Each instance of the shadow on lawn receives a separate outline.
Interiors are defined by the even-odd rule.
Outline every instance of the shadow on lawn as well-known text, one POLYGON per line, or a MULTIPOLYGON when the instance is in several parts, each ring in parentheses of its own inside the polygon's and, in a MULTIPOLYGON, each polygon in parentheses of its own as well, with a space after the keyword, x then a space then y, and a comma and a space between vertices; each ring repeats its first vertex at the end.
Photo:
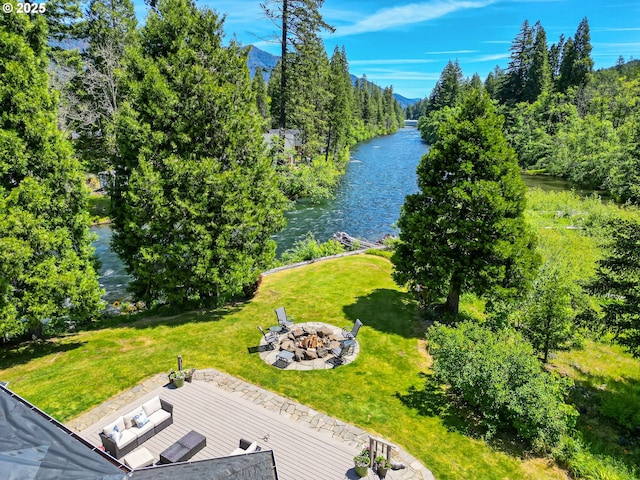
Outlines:
POLYGON ((640 381, 634 378, 624 377, 620 380, 614 380, 611 376, 596 375, 581 369, 578 365, 571 366, 580 371, 586 378, 582 380, 576 380, 575 385, 570 394, 568 403, 573 404, 579 413, 577 428, 581 433, 587 448, 594 454, 605 454, 624 464, 628 467, 637 469, 640 461, 640 381))
POLYGON ((78 342, 60 343, 56 341, 37 340, 23 343, 11 348, 0 350, 0 369, 7 369, 19 365, 28 363, 34 359, 52 354, 70 351, 84 346, 87 342, 78 342))
MULTIPOLYGON (((422 373, 418 375, 425 380, 424 389, 420 390, 414 386, 410 387, 406 394, 396 393, 396 397, 406 406, 416 410, 418 414, 427 417, 438 417, 446 429, 451 432, 455 432, 476 439, 484 439, 485 429, 481 424, 474 412, 448 394, 432 375, 422 373)), ((527 446, 519 440, 516 435, 510 432, 499 432, 487 443, 493 448, 508 454, 521 457, 527 453, 527 446)))
POLYGON ((170 308, 154 310, 150 312, 144 312, 132 315, 120 315, 108 317, 95 324, 93 330, 98 330, 104 328, 132 328, 143 329, 152 328, 160 325, 165 326, 169 325, 173 326, 177 326, 189 323, 219 321, 228 316, 239 312, 249 303, 247 302, 239 302, 212 309, 207 309, 184 311, 180 312, 177 308, 170 308))
POLYGON ((343 307, 346 316, 354 321, 359 318, 365 326, 371 327, 381 332, 393 333, 408 338, 421 338, 425 335, 423 329, 416 327, 417 304, 411 294, 390 289, 377 289, 367 295, 358 298, 354 304, 343 307))

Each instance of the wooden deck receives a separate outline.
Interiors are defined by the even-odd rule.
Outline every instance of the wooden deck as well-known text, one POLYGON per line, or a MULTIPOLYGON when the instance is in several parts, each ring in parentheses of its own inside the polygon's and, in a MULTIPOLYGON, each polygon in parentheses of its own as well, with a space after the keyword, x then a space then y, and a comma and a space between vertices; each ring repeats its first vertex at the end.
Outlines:
MULTIPOLYGON (((294 421, 279 413, 255 404, 235 393, 223 390, 209 382, 195 380, 181 388, 159 387, 142 398, 108 416, 79 433, 93 444, 102 445, 97 432, 104 426, 119 416, 127 413, 157 394, 174 405, 174 423, 144 443, 145 447, 153 454, 157 461, 161 452, 189 431, 194 430, 204 435, 207 440, 207 446, 193 457, 192 461, 229 455, 237 447, 240 438, 258 442, 261 448, 273 450, 280 480, 294 480, 302 478, 347 479, 356 479, 352 458, 360 451, 355 445, 333 438, 330 434, 311 428, 308 423, 294 421)), ((370 478, 377 478, 370 472, 370 478)))

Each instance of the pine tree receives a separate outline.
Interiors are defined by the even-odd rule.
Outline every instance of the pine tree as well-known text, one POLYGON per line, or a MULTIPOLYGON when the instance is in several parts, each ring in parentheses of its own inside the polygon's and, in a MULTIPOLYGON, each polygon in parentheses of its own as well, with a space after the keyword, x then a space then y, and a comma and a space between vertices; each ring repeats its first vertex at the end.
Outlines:
POLYGON ((549 50, 549 64, 551 72, 552 80, 555 85, 560 76, 560 70, 562 62, 562 56, 564 51, 565 39, 563 34, 561 34, 558 43, 552 45, 549 50))
POLYGON ((270 125, 271 119, 269 114, 270 106, 269 97, 267 93, 267 89, 261 69, 256 69, 254 77, 252 81, 252 89, 256 97, 256 101, 259 113, 265 121, 266 125, 270 125))
POLYGON ((223 22, 212 10, 197 9, 193 0, 160 0, 156 9, 150 12, 141 34, 141 48, 128 50, 125 57, 129 95, 117 116, 118 155, 115 160, 116 175, 112 198, 114 227, 113 246, 133 276, 131 286, 136 296, 146 301, 164 301, 175 304, 220 304, 256 281, 260 272, 270 265, 275 255, 275 244, 269 237, 284 225, 282 211, 284 200, 277 187, 277 180, 263 144, 262 129, 263 121, 258 111, 246 61, 248 52, 232 42, 227 46, 222 46, 223 22))
POLYGON ((518 35, 514 40, 511 47, 511 58, 507 70, 507 77, 500 94, 501 102, 512 104, 518 103, 524 100, 524 93, 528 78, 532 60, 534 44, 534 31, 527 20, 525 20, 518 35))
POLYGON ((586 16, 579 25, 574 37, 568 39, 564 46, 557 88, 560 92, 566 92, 568 88, 575 86, 582 86, 586 84, 593 70, 594 63, 591 54, 592 47, 590 41, 590 30, 586 16))
POLYGON ((280 65, 279 126, 281 130, 288 128, 287 111, 289 100, 288 96, 289 66, 292 59, 288 53, 298 51, 301 45, 308 44, 311 36, 316 36, 320 30, 334 31, 333 27, 324 21, 319 11, 325 0, 270 0, 260 5, 266 15, 276 23, 280 30, 281 56, 280 65))
POLYGON ((328 87, 330 94, 330 99, 328 109, 328 127, 326 147, 326 160, 329 160, 329 154, 338 157, 343 149, 348 146, 352 121, 353 99, 353 90, 350 77, 346 53, 344 46, 341 51, 336 45, 330 63, 330 72, 329 76, 328 87))
POLYGON ((534 27, 535 35, 531 62, 525 84, 522 100, 530 103, 535 101, 541 93, 549 91, 551 84, 551 70, 549 64, 549 55, 547 47, 546 33, 539 21, 534 27))
POLYGON ((589 287, 590 291, 603 297, 603 309, 605 325, 614 333, 618 342, 623 345, 636 357, 640 357, 640 223, 636 221, 624 220, 614 220, 609 225, 612 236, 612 241, 605 258, 600 260, 596 278, 589 287))
POLYGON ((395 269, 393 277, 400 284, 423 289, 432 299, 447 294, 447 311, 457 314, 460 294, 464 291, 471 291, 480 295, 499 292, 506 295, 528 283, 536 266, 535 239, 524 218, 525 186, 519 174, 516 156, 502 133, 502 122, 486 92, 472 90, 465 98, 458 109, 453 111, 440 125, 436 141, 421 161, 417 169, 419 193, 407 196, 398 223, 400 229, 399 244, 393 257, 395 269))
POLYGON ((461 93, 463 77, 462 71, 457 60, 455 62, 449 61, 442 71, 439 79, 431 93, 429 99, 429 111, 439 110, 445 107, 453 107, 459 100, 461 93))
POLYGON ((0 153, 0 313, 0 334, 20 334, 24 327, 38 333, 46 322, 60 325, 69 320, 85 320, 98 313, 101 306, 101 294, 94 263, 82 171, 69 143, 56 127, 56 99, 48 87, 47 31, 43 17, 13 14, 0 16, 0 153))

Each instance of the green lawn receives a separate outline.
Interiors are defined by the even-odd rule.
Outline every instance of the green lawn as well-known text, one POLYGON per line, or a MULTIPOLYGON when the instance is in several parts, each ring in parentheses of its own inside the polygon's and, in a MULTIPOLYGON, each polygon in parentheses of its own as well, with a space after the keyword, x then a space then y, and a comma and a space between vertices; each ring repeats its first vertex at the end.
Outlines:
POLYGON ((245 379, 382 436, 401 446, 420 459, 440 479, 527 479, 566 478, 565 474, 542 459, 523 460, 516 455, 504 453, 513 449, 506 445, 502 452, 466 435, 466 424, 445 406, 438 389, 425 390, 425 375, 429 373, 429 359, 423 350, 424 327, 417 320, 416 306, 411 296, 394 284, 390 277, 391 263, 378 256, 360 255, 317 263, 265 277, 257 296, 250 302, 214 311, 191 312, 170 317, 148 317, 116 326, 78 333, 37 345, 31 344, 20 349, 3 350, 0 360, 0 379, 10 382, 13 390, 58 419, 66 421, 159 372, 166 372, 176 365, 176 355, 183 355, 186 367, 206 368, 213 367, 245 379), (334 370, 309 372, 283 371, 266 364, 252 350, 261 340, 256 325, 267 327, 275 323, 274 308, 284 305, 296 321, 323 321, 339 326, 351 326, 357 317, 365 323, 358 336, 362 351, 355 362, 334 370))

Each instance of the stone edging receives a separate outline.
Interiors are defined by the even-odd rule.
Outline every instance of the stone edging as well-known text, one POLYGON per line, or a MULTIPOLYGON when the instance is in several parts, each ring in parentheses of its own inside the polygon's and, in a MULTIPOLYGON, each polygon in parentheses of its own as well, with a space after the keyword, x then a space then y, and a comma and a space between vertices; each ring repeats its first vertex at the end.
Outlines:
MULTIPOLYGON (((308 424, 311 428, 328 433, 334 437, 354 447, 359 448, 369 443, 369 433, 360 428, 316 411, 289 399, 237 378, 214 369, 205 369, 196 371, 194 379, 213 383, 219 388, 231 392, 241 393, 241 397, 291 420, 308 424)), ((146 380, 132 389, 121 394, 93 409, 68 422, 66 426, 77 432, 84 430, 106 416, 122 408, 168 382, 166 374, 160 374, 146 380)), ((404 463, 408 468, 392 472, 394 480, 435 480, 433 474, 417 459, 401 448, 395 446, 393 452, 393 461, 404 463)))

